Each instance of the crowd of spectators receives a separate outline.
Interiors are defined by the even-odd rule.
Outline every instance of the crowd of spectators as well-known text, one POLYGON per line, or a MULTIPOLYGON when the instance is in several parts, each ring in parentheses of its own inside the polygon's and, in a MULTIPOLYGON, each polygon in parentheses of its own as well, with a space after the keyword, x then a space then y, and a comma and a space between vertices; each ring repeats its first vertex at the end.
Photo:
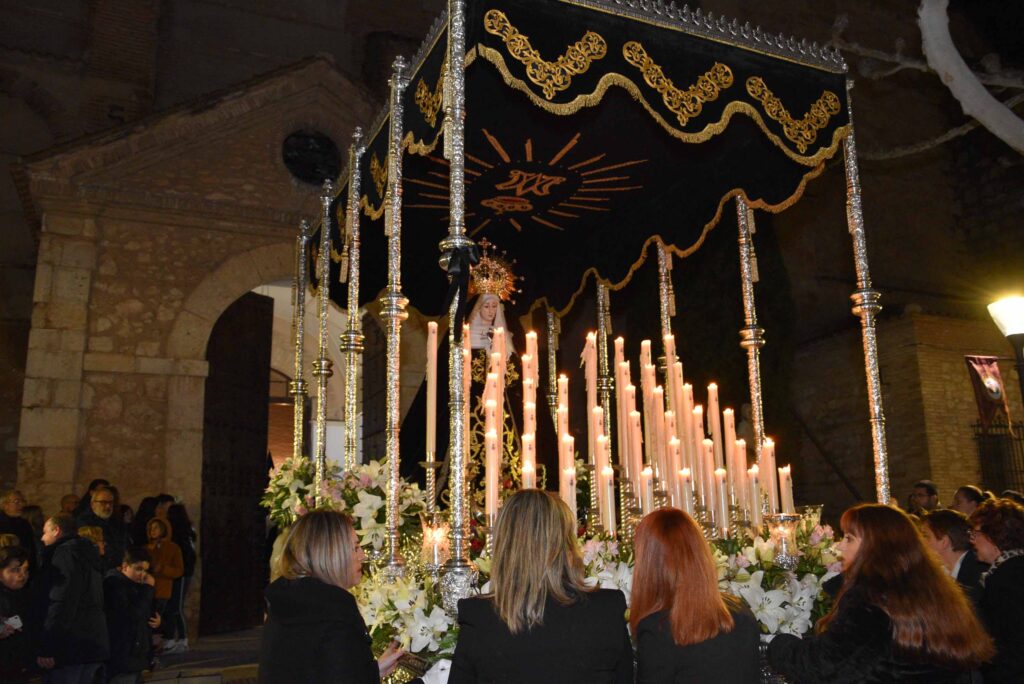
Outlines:
POLYGON ((15 684, 39 679, 58 684, 108 682, 126 684, 142 681, 142 672, 156 666, 158 655, 185 652, 189 647, 183 605, 196 562, 196 534, 184 506, 167 493, 144 499, 137 512, 121 501, 118 490, 104 479, 93 480, 83 495, 68 493, 61 500, 60 509, 47 516, 39 506, 28 505, 20 490, 2 493, 0 517, 0 682, 15 684))

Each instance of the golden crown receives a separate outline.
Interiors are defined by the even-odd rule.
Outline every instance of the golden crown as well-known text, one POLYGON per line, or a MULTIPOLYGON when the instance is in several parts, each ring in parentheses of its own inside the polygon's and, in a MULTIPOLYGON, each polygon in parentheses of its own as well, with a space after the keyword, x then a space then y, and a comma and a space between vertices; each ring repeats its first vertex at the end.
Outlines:
POLYGON ((507 259, 505 251, 498 254, 496 248, 484 238, 479 242, 480 254, 479 262, 471 268, 471 278, 469 292, 470 297, 477 294, 490 294, 498 296, 501 301, 510 301, 513 294, 519 291, 516 285, 521 278, 515 275, 512 268, 516 261, 507 259))

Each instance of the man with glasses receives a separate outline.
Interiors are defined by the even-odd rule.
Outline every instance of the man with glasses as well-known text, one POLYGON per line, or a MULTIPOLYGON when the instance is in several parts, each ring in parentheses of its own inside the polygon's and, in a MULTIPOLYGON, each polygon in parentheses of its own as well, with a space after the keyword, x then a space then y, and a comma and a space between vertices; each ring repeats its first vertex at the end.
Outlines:
POLYGON ((100 486, 93 491, 90 503, 91 510, 78 517, 78 527, 93 526, 101 528, 106 545, 106 552, 102 559, 104 571, 119 567, 127 544, 127 533, 123 525, 115 515, 116 501, 113 491, 105 486, 100 486))
POLYGON ((29 522, 21 517, 26 501, 21 492, 17 490, 11 490, 4 493, 2 499, 2 510, 0 510, 0 534, 12 534, 17 536, 19 540, 19 545, 29 553, 29 566, 30 578, 36 567, 36 551, 35 535, 29 522))

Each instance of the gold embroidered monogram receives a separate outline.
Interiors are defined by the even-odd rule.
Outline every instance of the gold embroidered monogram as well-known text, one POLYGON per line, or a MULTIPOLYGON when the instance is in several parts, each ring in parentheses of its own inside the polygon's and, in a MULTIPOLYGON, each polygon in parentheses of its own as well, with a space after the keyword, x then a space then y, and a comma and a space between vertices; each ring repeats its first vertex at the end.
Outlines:
POLYGON ((499 190, 513 190, 518 198, 528 194, 540 196, 545 196, 549 195, 551 187, 565 182, 565 177, 548 175, 540 172, 529 172, 512 168, 509 172, 509 179, 494 186, 499 190))
POLYGON ((841 111, 841 104, 839 98, 834 92, 826 90, 810 108, 807 114, 802 119, 794 119, 778 97, 769 89, 760 77, 749 77, 746 82, 747 92, 763 106, 767 115, 782 125, 785 136, 794 143, 802 154, 814 142, 818 132, 826 127, 831 117, 841 111))
POLYGON ((524 198, 516 196, 498 196, 481 200, 480 204, 485 207, 492 209, 497 215, 501 215, 507 212, 529 212, 533 211, 533 206, 531 202, 524 198))
POLYGON ((733 74, 728 66, 717 62, 705 73, 698 78, 695 84, 684 90, 677 87, 664 73, 663 69, 653 61, 641 44, 635 41, 627 41, 623 47, 623 55, 627 62, 640 69, 646 83, 661 94, 666 107, 676 115, 681 126, 685 126, 689 120, 699 115, 705 102, 716 100, 722 90, 726 89, 733 84, 733 74))
POLYGON ((422 77, 418 82, 414 96, 414 100, 431 129, 436 125, 437 117, 443 103, 444 83, 444 75, 447 70, 447 60, 442 65, 437 82, 432 92, 422 77))
POLYGON ((588 30, 579 41, 567 47, 565 53, 552 62, 543 60, 538 51, 533 48, 528 37, 518 31, 509 21, 503 12, 493 9, 486 12, 484 19, 484 27, 486 31, 501 38, 512 56, 526 66, 526 72, 529 79, 541 88, 546 99, 551 100, 557 92, 567 89, 570 85, 573 76, 585 73, 593 62, 602 58, 607 54, 607 44, 599 34, 588 30))
POLYGON ((371 157, 370 164, 370 171, 373 182, 377 191, 378 197, 383 198, 387 181, 388 173, 386 165, 381 164, 375 152, 371 157))

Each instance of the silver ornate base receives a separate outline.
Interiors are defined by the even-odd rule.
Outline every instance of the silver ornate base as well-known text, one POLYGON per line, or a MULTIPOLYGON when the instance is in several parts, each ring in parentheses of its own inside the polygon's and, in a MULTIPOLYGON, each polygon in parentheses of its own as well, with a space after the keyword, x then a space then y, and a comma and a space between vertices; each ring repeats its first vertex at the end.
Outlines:
POLYGON ((781 675, 777 674, 771 667, 768 660, 768 643, 762 641, 759 645, 760 675, 759 680, 760 684, 790 684, 788 680, 781 675))
POLYGON ((443 607, 450 616, 456 616, 458 611, 458 601, 475 593, 479 574, 477 568, 471 563, 463 561, 450 561, 445 566, 441 576, 440 584, 443 607))

